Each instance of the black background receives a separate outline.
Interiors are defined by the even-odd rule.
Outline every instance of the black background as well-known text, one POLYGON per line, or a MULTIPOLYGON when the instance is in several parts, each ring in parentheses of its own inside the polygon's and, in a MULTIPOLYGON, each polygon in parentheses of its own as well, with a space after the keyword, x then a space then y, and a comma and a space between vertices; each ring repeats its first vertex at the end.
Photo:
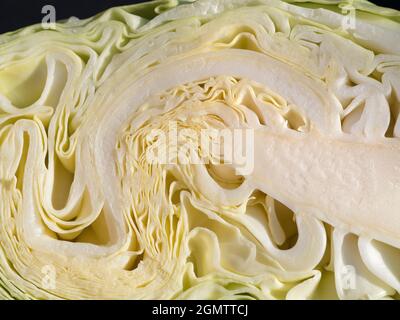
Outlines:
MULTIPOLYGON (((94 15, 111 7, 141 2, 145 0, 0 0, 0 33, 11 31, 30 25, 41 22, 43 15, 41 12, 43 5, 52 5, 56 8, 57 20, 62 20, 74 16, 83 19, 94 15)), ((371 0, 376 4, 388 7, 399 8, 400 5, 398 0, 371 0)))

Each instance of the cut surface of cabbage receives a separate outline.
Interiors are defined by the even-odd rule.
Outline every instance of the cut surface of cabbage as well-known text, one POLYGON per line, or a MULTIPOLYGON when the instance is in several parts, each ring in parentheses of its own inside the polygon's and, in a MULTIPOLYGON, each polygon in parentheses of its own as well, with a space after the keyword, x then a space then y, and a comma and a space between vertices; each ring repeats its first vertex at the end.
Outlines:
POLYGON ((400 299, 400 12, 364 1, 292 0, 218 0, 174 1, 170 0, 113 8, 90 19, 59 22, 53 31, 36 25, 0 36, 0 299, 400 299), (238 161, 227 161, 233 150, 222 148, 223 140, 201 135, 205 132, 239 132, 248 134, 239 138, 248 147, 238 161), (174 149, 177 153, 160 161, 151 161, 150 156, 174 149))

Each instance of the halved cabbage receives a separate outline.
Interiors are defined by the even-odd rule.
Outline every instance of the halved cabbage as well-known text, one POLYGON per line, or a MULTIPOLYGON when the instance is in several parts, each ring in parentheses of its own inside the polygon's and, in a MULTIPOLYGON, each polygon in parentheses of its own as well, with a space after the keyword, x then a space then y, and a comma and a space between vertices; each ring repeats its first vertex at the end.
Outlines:
POLYGON ((55 30, 45 30, 38 24, 0 37, 0 299, 326 299, 400 298, 400 12, 361 1, 200 0, 196 1, 158 1, 111 9, 93 18, 58 23, 55 30), (210 152, 196 140, 202 132, 222 132, 248 132, 241 140, 248 148, 240 163, 226 161, 228 149, 221 150, 222 140, 206 136, 205 141, 215 145, 210 152), (148 156, 184 145, 184 150, 153 162, 148 156), (164 137, 178 136, 176 141, 164 137))

